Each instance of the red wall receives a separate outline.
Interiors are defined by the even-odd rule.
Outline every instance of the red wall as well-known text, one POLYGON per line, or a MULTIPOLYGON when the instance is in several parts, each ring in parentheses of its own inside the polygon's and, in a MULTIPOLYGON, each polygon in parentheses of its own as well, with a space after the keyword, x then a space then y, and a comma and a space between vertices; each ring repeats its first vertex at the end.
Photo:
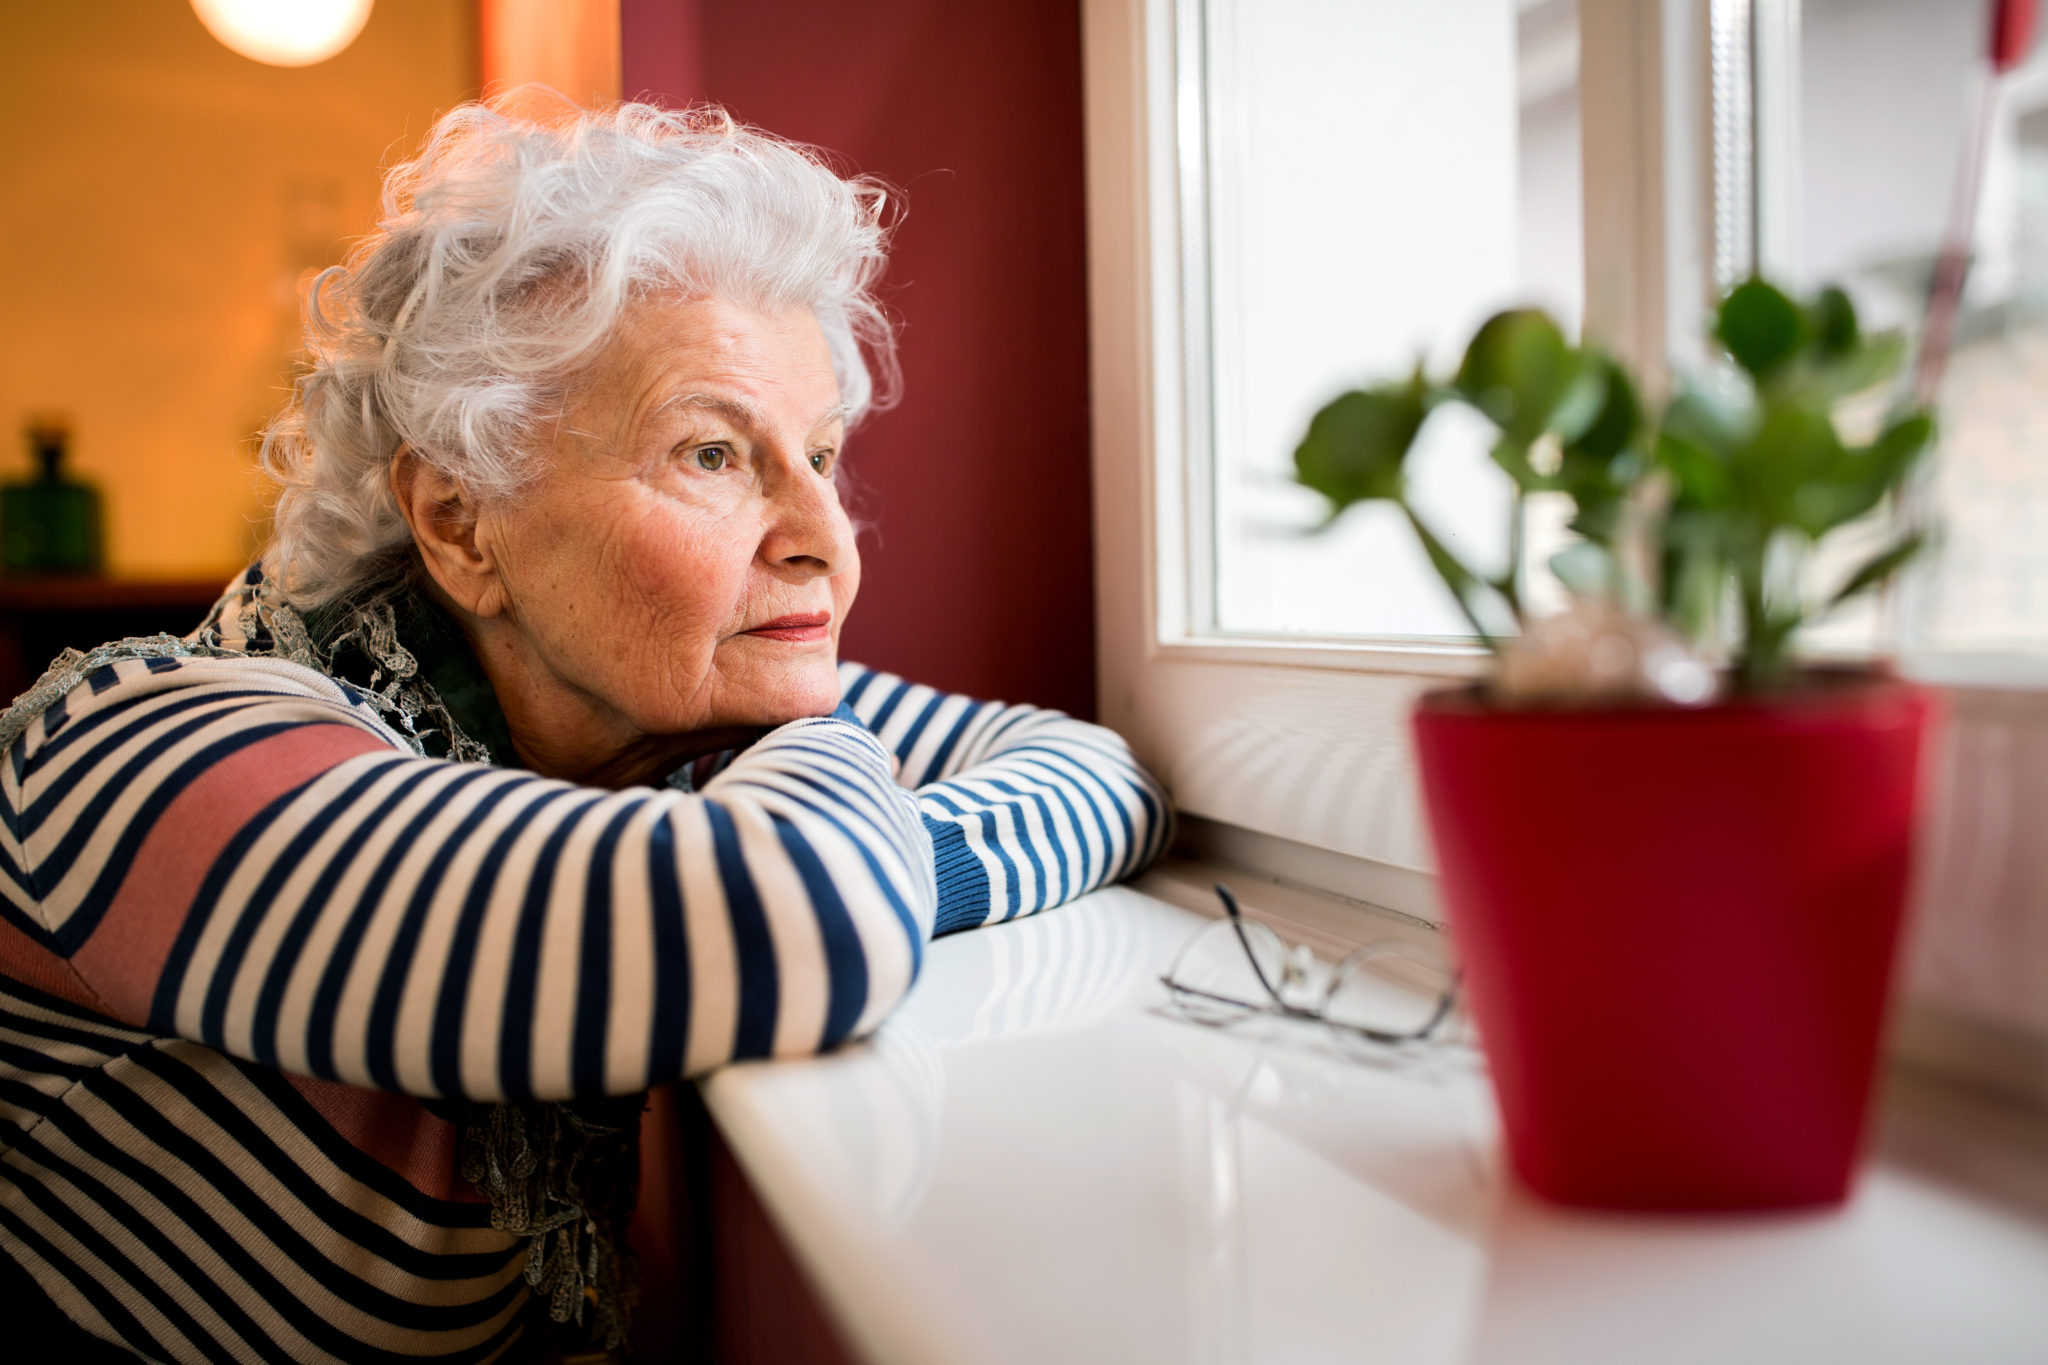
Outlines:
POLYGON ((842 641, 845 656, 948 689, 1092 714, 1094 669, 1079 5, 1048 0, 744 0, 622 0, 623 90, 670 104, 716 101, 747 122, 832 151, 850 168, 879 176, 905 192, 908 210, 897 233, 883 295, 901 324, 902 404, 858 428, 847 448, 856 515, 873 524, 862 536, 865 584, 842 641))

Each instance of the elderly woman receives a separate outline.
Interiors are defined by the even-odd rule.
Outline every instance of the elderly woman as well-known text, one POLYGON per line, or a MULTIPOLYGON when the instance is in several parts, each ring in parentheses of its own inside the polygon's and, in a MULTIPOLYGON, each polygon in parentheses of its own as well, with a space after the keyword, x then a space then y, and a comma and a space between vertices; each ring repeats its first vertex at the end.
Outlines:
POLYGON ((631 105, 547 123, 472 104, 443 117, 417 158, 390 173, 383 222, 314 293, 311 370, 266 445, 281 487, 272 545, 199 631, 66 655, 0 726, 0 1249, 84 1333, 153 1360, 489 1360, 543 1351, 548 1317, 616 1343, 634 1287, 622 1254, 643 1091, 736 1058, 809 1054, 871 1031, 911 985, 930 935, 1041 910, 1136 870, 1160 850, 1169 816, 1161 793, 1112 734, 1055 713, 946 696, 835 659, 861 568, 834 476, 891 343, 870 289, 884 261, 880 194, 790 145, 722 119, 631 105))

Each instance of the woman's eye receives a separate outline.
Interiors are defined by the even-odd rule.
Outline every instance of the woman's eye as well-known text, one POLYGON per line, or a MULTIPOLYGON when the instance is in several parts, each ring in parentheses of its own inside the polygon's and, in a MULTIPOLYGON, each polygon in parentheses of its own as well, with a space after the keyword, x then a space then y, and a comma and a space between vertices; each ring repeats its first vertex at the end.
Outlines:
POLYGON ((812 469, 821 474, 829 474, 833 466, 833 452, 822 450, 811 452, 809 459, 812 469))
POLYGON ((695 462, 702 468, 708 471, 717 471, 726 466, 728 459, 728 451, 724 446, 708 445, 697 449, 694 453, 695 462))

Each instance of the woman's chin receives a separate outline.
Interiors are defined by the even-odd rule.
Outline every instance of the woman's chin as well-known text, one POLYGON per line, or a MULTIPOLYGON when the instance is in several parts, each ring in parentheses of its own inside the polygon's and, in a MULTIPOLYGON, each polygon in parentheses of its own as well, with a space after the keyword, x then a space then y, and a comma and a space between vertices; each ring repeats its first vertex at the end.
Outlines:
POLYGON ((745 713, 744 723, 760 726, 774 726, 805 718, 830 715, 839 705, 841 691, 834 659, 829 655, 787 663, 781 667, 749 670, 750 676, 729 680, 722 691, 734 701, 735 709, 745 713))

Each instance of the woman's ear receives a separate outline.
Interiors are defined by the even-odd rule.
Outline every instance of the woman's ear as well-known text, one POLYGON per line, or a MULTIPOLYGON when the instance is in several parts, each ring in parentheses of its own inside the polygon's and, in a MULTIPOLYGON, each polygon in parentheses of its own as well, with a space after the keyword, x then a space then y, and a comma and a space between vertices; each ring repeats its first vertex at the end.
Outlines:
POLYGON ((408 525, 428 574, 455 605, 476 617, 495 617, 505 606, 504 587, 487 538, 479 537, 479 513, 474 497, 448 475, 418 455, 410 445, 401 446, 387 469, 390 489, 408 525))

